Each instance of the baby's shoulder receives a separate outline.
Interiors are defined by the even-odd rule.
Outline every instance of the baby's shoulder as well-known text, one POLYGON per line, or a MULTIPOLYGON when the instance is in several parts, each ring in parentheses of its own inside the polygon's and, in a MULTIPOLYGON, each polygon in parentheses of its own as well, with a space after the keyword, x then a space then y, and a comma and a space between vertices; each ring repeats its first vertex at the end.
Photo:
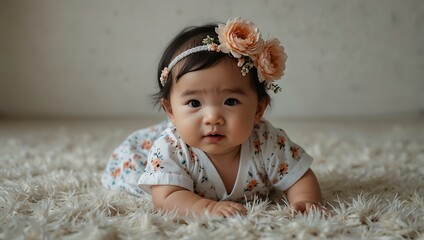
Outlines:
POLYGON ((183 141, 179 135, 175 127, 173 126, 171 127, 169 127, 163 130, 154 142, 154 144, 161 144, 172 145, 183 144, 183 141))
POLYGON ((185 143, 179 135, 174 126, 164 130, 155 142, 154 142, 149 154, 149 158, 157 158, 161 159, 164 163, 168 163, 172 162, 176 163, 188 173, 193 171, 191 170, 196 166, 198 159, 197 155, 190 146, 185 143))
POLYGON ((259 139, 258 138, 265 140, 272 138, 276 136, 286 136, 286 132, 282 129, 274 126, 273 124, 266 120, 262 120, 258 123, 260 124, 255 125, 254 130, 251 136, 252 137, 255 139, 259 139))
POLYGON ((248 143, 250 150, 254 152, 255 156, 261 154, 275 153, 277 149, 282 150, 281 146, 286 144, 290 142, 290 140, 283 129, 276 127, 267 120, 263 120, 255 126, 253 131, 249 139, 249 143, 248 143))

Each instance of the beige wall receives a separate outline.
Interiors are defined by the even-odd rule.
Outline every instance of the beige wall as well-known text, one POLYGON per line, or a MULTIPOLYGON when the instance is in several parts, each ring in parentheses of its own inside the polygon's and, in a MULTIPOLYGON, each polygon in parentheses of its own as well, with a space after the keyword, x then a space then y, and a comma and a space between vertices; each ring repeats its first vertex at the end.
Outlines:
POLYGON ((284 89, 282 94, 273 95, 273 108, 267 113, 273 117, 326 116, 413 114, 423 113, 424 107, 424 2, 419 0, 348 0, 293 1, 267 0, 201 1, 195 0, 163 1, 61 0, 0 0, 0 115, 97 116, 137 116, 163 114, 154 109, 149 96, 156 90, 156 65, 165 44, 183 27, 213 21, 226 21, 229 17, 241 16, 255 22, 265 37, 278 37, 283 43, 289 56, 286 75, 281 85, 284 89))

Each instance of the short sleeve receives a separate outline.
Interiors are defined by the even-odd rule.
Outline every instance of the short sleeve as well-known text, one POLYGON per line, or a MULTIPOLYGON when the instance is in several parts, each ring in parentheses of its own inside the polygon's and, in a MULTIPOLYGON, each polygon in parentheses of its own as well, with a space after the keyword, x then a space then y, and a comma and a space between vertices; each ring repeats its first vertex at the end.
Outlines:
POLYGON ((151 185, 172 185, 181 187, 191 191, 193 191, 193 180, 189 175, 188 166, 188 162, 190 159, 190 155, 186 145, 182 142, 180 138, 174 135, 171 130, 166 130, 161 137, 160 137, 154 142, 150 152, 149 153, 145 170, 139 179, 138 186, 146 193, 151 194, 151 185))
POLYGON ((274 127, 268 122, 264 121, 256 128, 256 139, 253 144, 256 149, 257 153, 261 155, 264 166, 269 180, 274 187, 282 191, 284 191, 288 189, 302 177, 309 168, 312 163, 312 158, 304 150, 304 149, 292 141, 290 139, 287 135, 284 130, 274 127))

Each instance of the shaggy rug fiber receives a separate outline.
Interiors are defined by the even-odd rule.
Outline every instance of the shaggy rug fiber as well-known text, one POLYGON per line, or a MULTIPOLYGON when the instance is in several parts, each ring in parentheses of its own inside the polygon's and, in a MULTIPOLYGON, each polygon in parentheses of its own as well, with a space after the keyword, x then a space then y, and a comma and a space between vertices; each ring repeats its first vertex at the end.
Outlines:
POLYGON ((284 128, 292 139, 303 146, 315 160, 312 166, 320 182, 327 207, 333 211, 333 216, 327 217, 315 212, 308 215, 295 215, 288 209, 283 197, 276 194, 268 200, 259 200, 246 203, 248 215, 225 218, 213 218, 209 216, 188 217, 180 219, 172 214, 166 214, 155 211, 149 197, 135 197, 125 193, 112 192, 100 186, 100 178, 110 152, 131 132, 154 123, 155 119, 131 120, 46 120, 0 119, 0 239, 211 239, 402 239, 424 239, 424 118, 417 118, 317 121, 271 120, 276 126, 284 128))

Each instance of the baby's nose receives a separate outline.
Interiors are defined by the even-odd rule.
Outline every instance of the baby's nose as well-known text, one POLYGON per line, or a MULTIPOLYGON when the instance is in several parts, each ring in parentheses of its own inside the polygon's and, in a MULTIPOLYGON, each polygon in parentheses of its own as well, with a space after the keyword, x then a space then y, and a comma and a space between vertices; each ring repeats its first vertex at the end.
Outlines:
POLYGON ((210 108, 205 115, 204 120, 205 124, 208 125, 218 125, 223 123, 224 121, 223 117, 219 110, 220 109, 214 108, 210 108))

